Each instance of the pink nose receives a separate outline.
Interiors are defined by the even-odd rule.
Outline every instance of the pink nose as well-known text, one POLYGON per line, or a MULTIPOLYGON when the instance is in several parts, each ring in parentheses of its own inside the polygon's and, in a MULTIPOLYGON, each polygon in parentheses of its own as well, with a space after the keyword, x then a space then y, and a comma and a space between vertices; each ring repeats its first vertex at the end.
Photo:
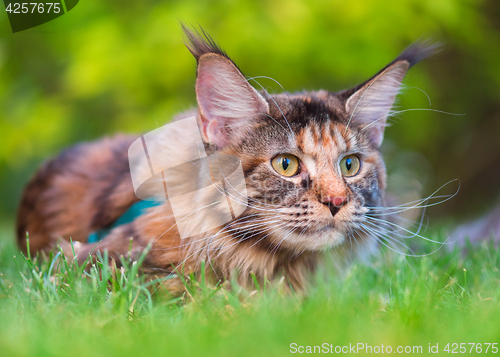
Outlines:
POLYGON ((347 197, 334 197, 332 201, 331 202, 334 206, 339 207, 344 206, 347 201, 347 197))
POLYGON ((332 216, 334 216, 339 212, 341 207, 345 205, 347 202, 347 197, 343 196, 330 196, 332 197, 328 197, 324 200, 321 202, 324 204, 328 207, 330 211, 332 216))
POLYGON ((341 207, 347 203, 347 197, 343 196, 329 196, 322 200, 323 203, 327 205, 337 207, 341 207))

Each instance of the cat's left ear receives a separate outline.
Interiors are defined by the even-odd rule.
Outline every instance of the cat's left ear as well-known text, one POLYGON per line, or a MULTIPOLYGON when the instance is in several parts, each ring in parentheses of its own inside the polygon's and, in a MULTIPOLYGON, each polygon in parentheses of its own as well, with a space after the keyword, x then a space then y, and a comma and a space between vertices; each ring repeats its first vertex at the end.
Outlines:
POLYGON ((400 90, 402 81, 408 69, 419 61, 429 56, 436 51, 439 45, 419 42, 409 47, 397 58, 372 78, 354 89, 345 102, 345 108, 348 115, 349 124, 352 123, 361 126, 375 146, 379 147, 382 144, 384 131, 388 117, 394 104, 396 97, 400 90))
POLYGON ((381 145, 386 122, 401 86, 401 83, 409 67, 408 61, 402 61, 393 64, 385 69, 365 84, 347 99, 346 110, 351 124, 359 124, 367 134, 369 138, 377 147, 381 145))

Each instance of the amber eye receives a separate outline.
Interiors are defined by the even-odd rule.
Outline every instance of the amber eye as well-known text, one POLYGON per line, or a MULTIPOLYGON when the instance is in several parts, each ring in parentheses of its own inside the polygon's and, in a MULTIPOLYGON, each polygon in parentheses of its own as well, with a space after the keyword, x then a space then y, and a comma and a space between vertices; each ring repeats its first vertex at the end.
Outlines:
POLYGON ((340 168, 343 176, 346 177, 350 177, 354 176, 358 174, 360 170, 360 162, 359 158, 355 155, 348 155, 341 160, 340 164, 340 168))
POLYGON ((276 172, 283 176, 290 177, 296 174, 299 170, 299 162, 298 158, 293 155, 289 154, 282 154, 277 156, 272 159, 271 163, 276 172))

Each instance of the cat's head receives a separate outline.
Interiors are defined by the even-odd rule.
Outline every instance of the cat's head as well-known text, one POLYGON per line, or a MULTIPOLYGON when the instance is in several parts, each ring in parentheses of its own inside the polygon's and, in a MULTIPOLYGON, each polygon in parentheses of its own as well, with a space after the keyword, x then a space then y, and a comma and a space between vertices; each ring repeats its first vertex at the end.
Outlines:
POLYGON ((370 210, 384 205, 384 190, 386 186, 386 172, 380 149, 387 120, 407 70, 414 64, 431 53, 433 47, 416 44, 410 47, 372 78, 354 88, 339 92, 319 91, 288 94, 269 95, 264 91, 259 92, 251 86, 238 68, 221 49, 208 37, 186 30, 189 49, 198 61, 196 87, 198 106, 198 121, 203 138, 212 149, 238 156, 241 160, 247 183, 248 207, 239 223, 232 225, 231 231, 240 234, 239 239, 253 239, 260 244, 294 250, 321 250, 340 245, 347 240, 366 240, 370 235, 364 217, 370 210))

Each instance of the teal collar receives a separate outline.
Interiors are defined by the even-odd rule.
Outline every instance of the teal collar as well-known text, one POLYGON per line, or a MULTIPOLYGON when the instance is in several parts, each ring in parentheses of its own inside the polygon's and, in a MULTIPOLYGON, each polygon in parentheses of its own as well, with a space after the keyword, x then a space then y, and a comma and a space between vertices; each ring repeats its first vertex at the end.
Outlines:
POLYGON ((147 212, 149 208, 156 207, 162 204, 164 201, 147 200, 149 201, 140 201, 134 204, 113 223, 108 227, 99 230, 94 232, 90 233, 88 237, 87 243, 96 243, 102 240, 109 234, 111 230, 119 226, 130 223, 147 212))

